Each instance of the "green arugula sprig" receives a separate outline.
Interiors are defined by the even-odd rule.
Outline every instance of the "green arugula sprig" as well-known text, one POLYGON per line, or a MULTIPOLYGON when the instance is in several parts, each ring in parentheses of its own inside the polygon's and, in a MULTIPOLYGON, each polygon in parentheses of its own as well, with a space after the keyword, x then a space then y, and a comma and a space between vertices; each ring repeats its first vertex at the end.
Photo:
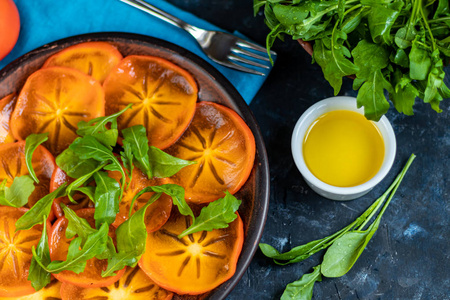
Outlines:
POLYGON ((268 52, 277 38, 283 39, 286 34, 296 40, 300 39, 313 42, 313 61, 317 62, 322 69, 325 78, 334 89, 335 96, 340 92, 343 76, 355 75, 353 89, 358 90, 357 103, 358 107, 363 106, 367 119, 378 120, 386 113, 390 105, 385 96, 385 91, 389 92, 389 97, 398 112, 411 116, 416 97, 422 98, 425 103, 429 103, 433 110, 441 112, 440 104, 444 98, 450 98, 450 90, 444 83, 444 65, 450 60, 450 12, 448 0, 387 0, 383 1, 361 0, 312 0, 308 1, 290 0, 253 0, 255 15, 263 7, 267 26, 271 29, 266 41, 268 52))
POLYGON ((24 153, 25 151, 25 160, 27 168, 32 179, 37 183, 39 183, 39 181, 32 166, 32 157, 34 152, 38 146, 48 140, 48 137, 49 133, 47 132, 48 133, 34 134, 30 134, 26 139, 24 153))
POLYGON ((27 279, 31 282, 32 287, 37 291, 41 289, 51 282, 51 274, 46 271, 37 261, 38 259, 43 265, 47 265, 51 263, 50 254, 48 241, 47 228, 47 219, 45 215, 43 217, 43 227, 42 234, 35 251, 36 255, 37 259, 33 255, 31 262, 27 279))
POLYGON ((378 228, 382 217, 410 166, 415 158, 415 154, 412 154, 403 169, 383 195, 376 200, 364 213, 353 222, 339 231, 329 236, 322 239, 313 241, 303 245, 295 247, 289 251, 284 253, 280 253, 273 247, 267 244, 261 243, 259 245, 261 250, 265 256, 273 259, 275 263, 282 265, 300 262, 312 255, 323 249, 328 248, 321 264, 315 267, 313 272, 302 276, 298 281, 288 284, 281 298, 282 300, 293 299, 311 299, 314 282, 321 281, 321 275, 328 277, 339 277, 344 275, 350 270, 361 254, 378 228), (364 229, 376 214, 380 210, 374 221, 369 225, 367 229, 364 229))
POLYGON ((7 179, 4 179, 0 184, 0 205, 4 205, 14 207, 21 207, 28 203, 28 199, 35 189, 34 182, 31 176, 27 175, 22 176, 13 178, 13 182, 10 187, 6 187, 7 179))

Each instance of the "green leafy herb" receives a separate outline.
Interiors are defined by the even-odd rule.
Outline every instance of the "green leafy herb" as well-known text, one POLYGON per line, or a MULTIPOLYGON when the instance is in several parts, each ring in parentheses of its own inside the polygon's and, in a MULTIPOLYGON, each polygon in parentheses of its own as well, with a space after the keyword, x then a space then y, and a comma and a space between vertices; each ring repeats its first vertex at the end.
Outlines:
POLYGON ((68 220, 68 223, 65 234, 67 239, 70 239, 77 235, 82 239, 81 245, 85 243, 89 235, 90 235, 98 231, 91 227, 87 220, 78 216, 74 211, 62 203, 60 203, 62 210, 63 208, 65 218, 68 220))
POLYGON ((189 165, 195 164, 197 163, 193 161, 189 161, 174 157, 168 154, 156 147, 150 146, 148 152, 149 160, 152 172, 154 177, 161 178, 170 177, 174 175, 183 168, 189 165))
POLYGON ((364 107, 366 117, 372 120, 377 120, 386 113, 390 105, 385 95, 384 90, 389 91, 389 98, 400 113, 412 114, 416 96, 420 97, 436 111, 441 112, 440 104, 444 98, 449 98, 448 89, 443 80, 445 73, 442 67, 450 60, 450 12, 447 0, 426 1, 394 0, 377 1, 371 0, 311 0, 307 1, 293 0, 253 0, 255 15, 260 7, 264 7, 265 21, 270 30, 266 41, 268 53, 276 38, 283 39, 286 35, 314 43, 313 59, 322 69, 325 78, 334 89, 334 93, 338 94, 342 84, 342 77, 350 75, 356 75, 353 88, 359 91, 357 99, 358 105, 364 107))
POLYGON ((97 229, 105 222, 109 225, 113 223, 119 210, 119 197, 121 192, 119 183, 114 179, 108 176, 108 173, 104 172, 98 172, 94 174, 94 178, 96 183, 95 196, 95 212, 94 216, 97 229))
POLYGON ((120 152, 122 162, 129 179, 129 182, 131 182, 134 168, 133 159, 133 155, 131 145, 130 143, 124 143, 123 146, 123 151, 120 152))
POLYGON ((269 245, 265 244, 260 244, 260 248, 265 255, 273 259, 276 263, 281 264, 295 263, 303 260, 323 249, 329 247, 324 256, 321 266, 316 267, 313 273, 297 282, 292 283, 282 296, 286 295, 287 299, 311 299, 312 295, 312 286, 306 288, 307 283, 313 285, 315 281, 312 275, 319 269, 322 275, 328 277, 338 277, 342 276, 348 272, 362 253, 368 243, 378 228, 383 215, 394 196, 400 184, 411 164, 416 156, 412 154, 403 169, 383 195, 379 198, 359 217, 353 222, 339 231, 329 236, 322 239, 313 241, 304 245, 298 246, 285 253, 279 253, 276 249, 269 245), (375 220, 364 230, 367 225, 378 212, 375 220))
POLYGON ((44 215, 47 219, 50 213, 52 204, 54 199, 65 196, 66 194, 66 183, 65 183, 59 187, 51 193, 48 194, 35 203, 32 208, 27 211, 24 215, 17 220, 15 224, 16 230, 26 230, 31 228, 35 225, 39 224, 42 222, 44 215))
POLYGON ((153 178, 152 172, 150 166, 148 151, 149 148, 147 135, 145 127, 141 125, 137 125, 121 130, 124 138, 123 142, 125 149, 129 148, 133 154, 136 166, 145 174, 146 174, 149 179, 153 178))
MULTIPOLYGON (((188 215, 195 219, 194 215, 191 209, 187 203, 184 197, 185 191, 181 186, 174 184, 165 184, 158 186, 151 186, 147 187, 142 190, 137 194, 135 196, 132 201, 130 207, 134 207, 133 206, 135 201, 143 194, 148 192, 165 193, 171 197, 174 205, 176 205, 179 211, 183 215, 188 216, 188 215)), ((129 213, 131 216, 131 208, 129 213)))
POLYGON ((92 136, 86 136, 82 138, 78 138, 68 147, 72 150, 78 154, 80 158, 85 159, 94 159, 100 162, 107 162, 111 163, 104 167, 107 170, 114 171, 118 171, 122 174, 121 185, 121 196, 123 193, 123 188, 124 190, 126 176, 121 164, 112 151, 112 150, 105 146, 92 136))
POLYGON ((307 300, 312 298, 313 292, 314 283, 322 281, 321 270, 320 264, 314 268, 312 273, 305 274, 297 281, 291 283, 287 285, 281 297, 281 300, 307 300))
POLYGON ((241 201, 237 199, 227 191, 226 196, 210 203, 205 207, 203 207, 201 211, 199 216, 194 220, 190 227, 183 231, 178 237, 180 239, 186 235, 201 231, 210 231, 214 229, 227 228, 229 223, 233 222, 237 217, 236 211, 238 210, 241 203, 241 201))
POLYGON ((79 178, 95 170, 101 163, 93 159, 81 159, 79 155, 69 148, 65 149, 56 159, 57 164, 69 177, 74 178, 79 178))
POLYGON ((96 168, 90 172, 78 178, 68 185, 66 191, 69 198, 71 202, 76 203, 72 196, 73 193, 78 190, 89 180, 90 180, 93 175, 102 169, 108 164, 106 163, 100 165, 96 168))
POLYGON ((136 212, 127 220, 118 227, 116 231, 117 245, 118 252, 114 254, 109 260, 107 269, 101 273, 103 277, 115 275, 115 271, 123 269, 126 266, 134 267, 137 263, 144 252, 146 245, 147 233, 144 220, 146 209, 160 197, 162 193, 155 193, 149 200, 146 205, 145 205, 136 212))
POLYGON ((39 181, 32 166, 32 157, 34 152, 38 146, 48 140, 48 134, 50 133, 46 132, 48 133, 35 134, 31 134, 26 138, 25 151, 25 159, 26 165, 30 175, 35 182, 39 184, 39 181))
POLYGON ((115 146, 117 142, 118 135, 117 122, 117 118, 127 110, 131 108, 132 104, 130 104, 122 110, 114 114, 108 116, 100 117, 87 121, 81 121, 77 124, 78 126, 77 134, 83 137, 86 136, 91 136, 95 138, 104 145, 111 148, 115 146), (111 129, 106 128, 108 123, 111 123, 111 129))
POLYGON ((107 223, 104 223, 98 231, 88 236, 83 247, 82 244, 82 238, 78 237, 71 241, 68 251, 67 258, 65 261, 53 261, 46 265, 44 263, 37 254, 34 248, 32 248, 33 257, 43 269, 50 273, 59 273, 65 270, 69 270, 78 274, 84 271, 87 260, 91 259, 103 253, 107 249, 108 233, 109 227, 107 223))
POLYGON ((33 179, 28 175, 23 175, 25 176, 15 177, 10 187, 6 187, 7 181, 5 178, 0 185, 0 205, 4 205, 14 207, 21 207, 28 203, 28 198, 33 192, 35 188, 33 179))
MULTIPOLYGON (((33 256, 31 260, 28 277, 27 279, 31 282, 32 287, 37 291, 41 289, 51 282, 51 274, 49 273, 41 267, 33 256)), ((48 242, 48 238, 46 226, 47 224, 46 220, 46 216, 44 214, 43 219, 43 228, 41 237, 37 246, 35 250, 36 254, 39 258, 43 265, 47 265, 51 262, 48 242)))

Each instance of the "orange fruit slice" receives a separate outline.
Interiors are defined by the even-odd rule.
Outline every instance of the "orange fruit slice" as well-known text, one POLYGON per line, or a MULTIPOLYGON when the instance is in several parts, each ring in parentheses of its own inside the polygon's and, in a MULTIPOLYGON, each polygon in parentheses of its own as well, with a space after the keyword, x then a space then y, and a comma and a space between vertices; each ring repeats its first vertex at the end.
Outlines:
POLYGON ((0 297, 0 300, 10 300, 14 299, 15 300, 60 300, 62 299, 60 295, 61 282, 57 281, 58 280, 54 280, 51 282, 45 287, 38 291, 28 295, 11 298, 12 297, 0 297))
POLYGON ((176 157, 187 160, 197 161, 197 164, 187 166, 169 179, 171 181, 184 187, 186 191, 185 198, 191 202, 197 203, 210 202, 224 196, 224 191, 227 190, 232 194, 238 191, 246 181, 250 174, 253 167, 255 155, 255 141, 252 132, 239 115, 230 109, 218 104, 210 102, 199 102, 192 122, 181 138, 172 146, 166 152, 176 157))
POLYGON ((109 74, 104 83, 106 106, 107 115, 113 114, 121 110, 129 104, 133 104, 132 109, 125 112, 118 118, 118 128, 122 129, 140 124, 146 127, 150 145, 163 149, 174 143, 182 134, 190 122, 194 113, 198 89, 193 77, 185 70, 162 58, 147 56, 128 56, 109 74))
POLYGON ((10 118, 15 105, 16 99, 16 94, 9 94, 0 100, 0 143, 10 143, 15 141, 15 140, 10 130, 10 118))
POLYGON ((37 245, 41 237, 43 226, 37 225, 28 230, 20 230, 16 232, 15 223, 28 209, 22 208, 16 208, 4 206, 0 206, 0 297, 16 297, 34 293, 35 291, 27 279, 32 258, 31 247, 37 245))
POLYGON ((106 42, 87 42, 71 46, 49 57, 44 64, 42 68, 57 66, 66 67, 76 69, 86 74, 91 76, 102 83, 108 74, 123 58, 120 52, 112 45, 106 42))
MULTIPOLYGON (((88 260, 84 271, 78 274, 71 271, 63 271, 57 274, 53 274, 55 278, 62 282, 68 283, 82 287, 104 287, 114 283, 124 274, 125 268, 117 272, 116 271, 116 276, 102 277, 101 274, 103 270, 106 270, 108 262, 107 259, 100 260, 96 258, 88 260)), ((71 240, 66 238, 65 232, 69 221, 64 217, 63 217, 56 220, 51 229, 49 235, 50 256, 51 260, 58 260, 62 261, 66 260, 69 246, 71 240)), ((95 227, 94 212, 93 208, 79 209, 76 212, 78 216, 86 219, 93 228, 95 227)), ((110 227, 110 236, 115 240, 114 228, 110 227)))
POLYGON ((93 299, 110 300, 151 300, 168 300, 172 299, 173 293, 166 291, 155 284, 140 268, 136 267, 137 268, 128 268, 123 277, 115 283, 107 287, 101 288, 82 288, 65 283, 61 284, 61 296, 63 300, 89 300, 93 299))
POLYGON ((39 70, 32 74, 27 80, 18 97, 16 106, 11 117, 11 130, 15 138, 23 141, 30 133, 40 133, 49 132, 49 139, 45 144, 52 154, 56 155, 62 152, 76 137, 77 123, 82 120, 87 121, 97 117, 104 116, 104 94, 101 85, 91 77, 73 69, 58 67, 52 67, 39 70))
POLYGON ((173 211, 167 223, 159 230, 149 234, 147 239, 146 250, 141 259, 139 265, 147 275, 161 287, 179 294, 187 294, 194 295, 204 293, 213 289, 230 278, 235 273, 237 261, 242 248, 244 236, 242 219, 239 217, 231 223, 228 228, 214 230, 210 232, 198 232, 179 239, 176 237, 190 225, 190 218, 173 211))
MULTIPOLYGON (((26 164, 24 150, 25 152, 25 141, 20 141, 20 142, 4 144, 0 145, 0 182, 6 179, 8 188, 13 182, 14 178, 29 174, 26 164)), ((35 189, 28 199, 28 207, 32 207, 37 201, 49 193, 50 180, 56 165, 52 155, 44 146, 38 146, 33 154, 32 161, 32 166, 40 183, 35 185, 35 189)))
MULTIPOLYGON (((73 195, 73 199, 78 203, 72 203, 67 196, 65 197, 56 198, 53 202, 52 207, 52 211, 57 218, 63 217, 64 213, 60 205, 61 202, 73 210, 76 210, 84 208, 91 208, 95 205, 90 201, 89 197, 82 193, 77 192, 73 195)), ((58 167, 56 167, 52 175, 50 183, 50 192, 52 192, 65 183, 70 184, 75 180, 68 176, 63 170, 58 167)))
MULTIPOLYGON (((142 171, 135 167, 132 174, 132 179, 124 193, 123 197, 119 205, 119 212, 116 217, 115 222, 111 225, 117 227, 128 219, 129 212, 131 203, 136 194, 148 186, 153 186, 163 184, 166 179, 148 179, 146 175, 142 171)), ((152 232, 159 229, 169 218, 172 207, 172 198, 165 194, 162 194, 158 200, 157 200, 148 207, 146 211, 145 218, 146 227, 148 232, 152 232)), ((145 193, 136 200, 132 211, 133 213, 146 204, 154 193, 145 193)), ((110 177, 117 180, 120 184, 121 173, 117 171, 107 171, 110 177)), ((128 183, 128 176, 126 180, 128 183)))

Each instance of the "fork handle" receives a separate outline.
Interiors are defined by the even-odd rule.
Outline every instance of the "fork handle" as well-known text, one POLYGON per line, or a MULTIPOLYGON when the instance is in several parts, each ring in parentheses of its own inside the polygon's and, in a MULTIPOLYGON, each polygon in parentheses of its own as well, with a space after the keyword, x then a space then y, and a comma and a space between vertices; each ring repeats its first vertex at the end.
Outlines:
POLYGON ((173 25, 180 28, 185 30, 196 38, 200 35, 203 34, 204 30, 189 24, 178 18, 142 0, 119 0, 137 8, 156 17, 173 25))

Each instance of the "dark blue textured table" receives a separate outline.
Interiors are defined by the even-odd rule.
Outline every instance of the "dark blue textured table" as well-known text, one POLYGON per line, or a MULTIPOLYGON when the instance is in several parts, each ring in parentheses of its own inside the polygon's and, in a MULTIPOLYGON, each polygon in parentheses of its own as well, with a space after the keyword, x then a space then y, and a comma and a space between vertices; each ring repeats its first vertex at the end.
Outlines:
MULTIPOLYGON (((443 112, 437 115, 428 105, 417 102, 414 116, 410 117, 398 114, 393 108, 386 114, 393 126, 397 139, 397 153, 394 165, 389 175, 372 191, 360 199, 348 202, 338 202, 325 199, 317 195, 307 186, 294 164, 290 150, 290 140, 294 125, 301 114, 316 101, 333 96, 333 90, 324 79, 319 66, 311 63, 311 59, 295 41, 287 40, 283 43, 277 40, 274 48, 278 54, 278 60, 272 73, 250 106, 261 128, 268 151, 271 175, 270 209, 262 241, 271 244, 284 251, 303 243, 326 236, 349 224, 385 191, 411 154, 415 153, 417 157, 383 218, 379 229, 353 268, 343 278, 325 279, 314 287, 314 299, 394 299, 415 300, 450 299, 450 239, 449 228, 450 212, 448 179, 450 171, 450 107, 448 98, 441 105, 443 112)), ((246 273, 228 299, 275 299, 280 297, 286 284, 296 280, 320 262, 323 253, 319 253, 301 263, 283 267, 275 265, 258 251, 246 273)), ((264 45, 267 30, 261 14, 253 18, 252 0, 168 0, 174 4, 230 31, 237 30, 264 45)), ((341 94, 355 96, 350 79, 345 79, 341 94)), ((450 85, 448 75, 445 82, 450 85)))

